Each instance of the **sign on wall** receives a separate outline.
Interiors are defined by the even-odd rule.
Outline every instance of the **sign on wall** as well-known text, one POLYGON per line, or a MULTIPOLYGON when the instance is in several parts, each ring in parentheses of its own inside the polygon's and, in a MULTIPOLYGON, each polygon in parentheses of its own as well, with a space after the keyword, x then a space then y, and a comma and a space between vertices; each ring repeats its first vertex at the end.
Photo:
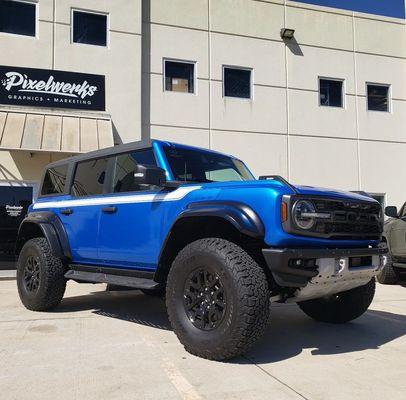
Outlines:
POLYGON ((105 77, 101 75, 97 75, 54 70, 49 70, 4 66, 0 66, 0 104, 32 106, 33 107, 44 107, 77 109, 105 111, 105 77))

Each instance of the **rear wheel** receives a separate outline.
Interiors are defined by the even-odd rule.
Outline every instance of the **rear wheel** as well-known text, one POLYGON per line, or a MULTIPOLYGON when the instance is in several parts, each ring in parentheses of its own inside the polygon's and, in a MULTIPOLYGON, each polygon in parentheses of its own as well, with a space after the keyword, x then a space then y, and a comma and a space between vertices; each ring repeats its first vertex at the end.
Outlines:
POLYGON ((297 303, 303 312, 312 318, 318 321, 332 323, 345 323, 357 318, 366 312, 374 297, 375 289, 375 280, 373 279, 365 285, 343 292, 333 295, 297 303))
POLYGON ((25 243, 20 253, 17 265, 17 283, 19 295, 22 302, 27 309, 35 311, 44 311, 52 309, 59 304, 63 297, 66 288, 65 269, 60 259, 53 256, 50 246, 45 238, 40 237, 31 239, 25 243))
POLYGON ((225 360, 242 354, 248 350, 264 332, 267 325, 269 314, 269 294, 267 281, 264 271, 244 250, 235 244, 225 240, 216 238, 209 238, 196 241, 186 246, 178 255, 174 261, 167 280, 166 301, 169 317, 173 328, 180 341, 188 352, 204 358, 216 360, 225 360))

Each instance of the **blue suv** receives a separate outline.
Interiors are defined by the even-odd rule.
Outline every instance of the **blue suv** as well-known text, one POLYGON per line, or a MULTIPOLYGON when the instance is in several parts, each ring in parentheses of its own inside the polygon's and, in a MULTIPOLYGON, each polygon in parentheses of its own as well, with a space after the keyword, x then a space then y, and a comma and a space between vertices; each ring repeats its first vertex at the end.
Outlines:
POLYGON ((22 303, 30 310, 42 311, 51 309, 59 304, 63 297, 67 281, 102 283, 141 290, 147 294, 164 294, 171 325, 188 352, 208 359, 223 360, 242 354, 261 336, 267 326, 270 302, 295 302, 306 314, 320 322, 343 323, 358 317, 367 310, 374 296, 375 277, 386 264, 386 249, 379 246, 383 227, 383 215, 379 203, 366 195, 290 184, 280 176, 262 176, 257 181, 242 160, 216 152, 168 142, 154 141, 147 145, 132 143, 77 156, 48 165, 43 176, 39 197, 20 226, 16 250, 18 255, 17 284, 22 303))

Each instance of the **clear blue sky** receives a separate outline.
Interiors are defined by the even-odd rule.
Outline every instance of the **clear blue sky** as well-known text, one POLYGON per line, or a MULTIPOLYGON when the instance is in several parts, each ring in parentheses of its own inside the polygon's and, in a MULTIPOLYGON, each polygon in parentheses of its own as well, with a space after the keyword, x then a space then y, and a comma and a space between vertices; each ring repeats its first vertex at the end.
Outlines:
POLYGON ((324 6, 337 8, 368 13, 399 18, 405 18, 405 0, 294 0, 296 1, 324 6))

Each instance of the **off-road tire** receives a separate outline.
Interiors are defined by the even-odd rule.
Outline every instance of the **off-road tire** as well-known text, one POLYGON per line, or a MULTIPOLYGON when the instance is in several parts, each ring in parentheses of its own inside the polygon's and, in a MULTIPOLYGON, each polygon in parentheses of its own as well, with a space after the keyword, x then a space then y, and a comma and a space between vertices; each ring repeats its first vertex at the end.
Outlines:
POLYGON ((66 288, 65 268, 61 260, 53 255, 47 240, 41 236, 30 240, 25 243, 19 255, 17 266, 17 283, 19 295, 22 302, 27 309, 34 311, 47 311, 57 306, 62 299, 66 288), (29 257, 33 257, 37 259, 39 264, 39 282, 37 290, 30 292, 27 288, 24 278, 24 272, 27 261, 29 257))
POLYGON ((188 245, 179 252, 173 263, 168 276, 166 294, 166 302, 170 321, 174 331, 180 341, 188 352, 200 357, 213 360, 226 360, 243 354, 262 336, 267 326, 269 317, 269 297, 268 283, 263 269, 240 247, 226 240, 215 238, 206 238, 194 242, 188 245), (205 268, 218 275, 224 288, 225 298, 227 299, 223 318, 217 327, 211 330, 202 330, 195 326, 188 317, 184 303, 184 291, 188 276, 201 268, 205 268))
POLYGON ((387 258, 388 256, 388 261, 384 268, 382 270, 377 276, 376 278, 379 283, 389 285, 394 285, 398 283, 399 281, 399 277, 396 270, 394 269, 391 257, 388 253, 387 258))
POLYGON ((374 297, 375 289, 375 280, 373 279, 365 285, 334 295, 297 303, 301 310, 310 317, 318 321, 330 323, 346 323, 359 317, 366 312, 374 297))

